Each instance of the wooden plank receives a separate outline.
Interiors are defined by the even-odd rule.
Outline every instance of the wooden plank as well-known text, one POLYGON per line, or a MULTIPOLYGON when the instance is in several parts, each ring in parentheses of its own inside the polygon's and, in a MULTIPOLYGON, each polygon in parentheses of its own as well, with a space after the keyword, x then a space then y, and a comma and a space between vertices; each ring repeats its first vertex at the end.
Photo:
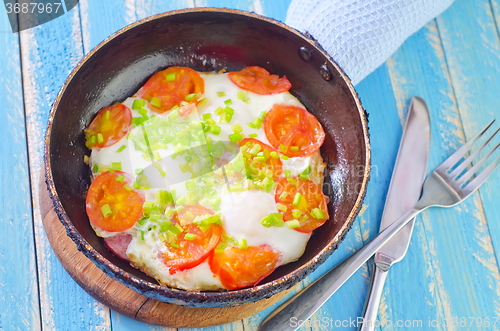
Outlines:
POLYGON ((73 67, 83 55, 82 48, 79 14, 78 7, 55 20, 29 30, 20 33, 23 83, 27 122, 34 222, 37 252, 42 326, 43 330, 110 330, 109 310, 97 302, 79 287, 67 274, 55 256, 48 242, 43 229, 40 210, 38 186, 43 154, 43 142, 50 106, 63 83, 73 67))
MULTIPOLYGON (((392 269, 386 286, 380 318, 380 321, 421 320, 426 328, 431 320, 438 320, 436 329, 457 329, 453 325, 448 328, 444 327, 445 323, 464 317, 493 317, 498 315, 498 292, 492 293, 491 289, 497 289, 500 277, 479 195, 477 193, 460 205, 451 209, 434 209, 424 212, 417 220, 414 237, 406 258, 392 269), (411 275, 412 282, 402 281, 411 275), (410 303, 414 309, 406 309, 410 303)), ((463 126, 469 125, 481 127, 482 123, 471 110, 458 111, 457 104, 458 93, 456 82, 450 77, 455 65, 463 67, 465 63, 478 63, 480 57, 471 61, 456 61, 452 63, 440 37, 445 34, 456 35, 458 25, 467 31, 476 19, 468 7, 476 7, 477 1, 456 1, 450 10, 438 18, 438 26, 433 21, 409 39, 388 62, 394 91, 399 109, 408 104, 413 95, 421 95, 427 102, 430 109, 432 132, 429 172, 431 171, 464 142, 463 126), (449 31, 442 31, 442 21, 449 25, 449 31), (469 114, 470 122, 464 120, 465 113, 469 114)), ((460 81, 473 80, 474 73, 464 73, 458 77, 460 81)), ((468 43, 481 42, 481 35, 477 34, 468 39, 468 43)), ((462 45, 456 49, 461 54, 467 53, 470 48, 462 45)))
MULTIPOLYGON (((439 30, 443 40, 443 45, 450 70, 450 74, 457 97, 457 101, 463 123, 466 137, 470 137, 493 118, 500 120, 500 109, 498 105, 498 92, 500 88, 500 40, 498 26, 500 15, 499 1, 492 1, 493 8, 488 1, 460 1, 453 5, 438 21, 439 30)), ((474 252, 475 258, 486 267, 496 270, 500 256, 500 208, 498 208, 498 188, 500 184, 500 171, 496 170, 480 190, 480 201, 483 203, 478 205, 485 210, 477 213, 484 223, 480 227, 486 232, 478 236, 477 240, 481 240, 486 250, 495 253, 496 260, 474 252), (491 242, 487 236, 488 232, 491 237, 491 242)), ((498 296, 500 292, 500 283, 491 280, 491 285, 498 296)), ((494 306, 500 309, 497 299, 494 306)))
POLYGON ((0 121, 0 150, 2 154, 0 161, 0 169, 2 188, 0 192, 0 221, 2 228, 0 235, 0 330, 32 330, 40 328, 40 320, 34 235, 33 231, 30 194, 29 174, 24 113, 19 42, 18 34, 12 33, 5 10, 0 12, 0 44, 3 50, 0 54, 0 98, 2 102, 2 121, 0 121))

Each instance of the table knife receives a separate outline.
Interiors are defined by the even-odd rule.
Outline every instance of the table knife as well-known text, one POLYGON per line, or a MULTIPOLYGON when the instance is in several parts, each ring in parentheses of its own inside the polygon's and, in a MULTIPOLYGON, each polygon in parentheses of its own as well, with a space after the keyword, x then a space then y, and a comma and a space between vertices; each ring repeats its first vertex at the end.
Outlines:
MULTIPOLYGON (((390 184, 380 225, 380 231, 383 230, 407 211, 417 202, 420 196, 423 182, 425 177, 429 152, 430 136, 430 128, 428 111, 424 100, 418 97, 414 97, 410 106, 390 184)), ((367 302, 360 331, 373 331, 374 329, 385 280, 392 265, 402 260, 406 253, 409 245, 414 224, 414 220, 412 220, 402 229, 374 255, 374 269, 371 288, 367 302)))

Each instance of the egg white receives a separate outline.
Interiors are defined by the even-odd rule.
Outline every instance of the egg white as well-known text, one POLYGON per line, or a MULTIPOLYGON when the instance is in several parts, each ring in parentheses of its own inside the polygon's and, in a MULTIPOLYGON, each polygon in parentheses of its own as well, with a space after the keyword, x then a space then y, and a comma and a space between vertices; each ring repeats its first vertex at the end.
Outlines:
MULTIPOLYGON (((253 190, 236 193, 229 193, 220 186, 214 186, 221 195, 220 207, 222 226, 227 233, 235 238, 245 238, 248 245, 269 245, 281 254, 280 264, 284 264, 297 260, 303 253, 311 234, 303 233, 285 227, 265 227, 260 223, 263 217, 277 212, 274 191, 268 192, 253 190)), ((255 139, 270 145, 263 128, 253 129, 247 125, 262 113, 270 110, 274 104, 285 104, 305 108, 297 99, 288 92, 271 95, 259 95, 245 90, 246 96, 251 102, 245 102, 238 98, 238 92, 244 91, 231 82, 227 74, 213 73, 199 73, 206 83, 204 97, 209 101, 191 113, 188 120, 199 121, 204 114, 211 114, 211 118, 215 120, 219 118, 215 113, 217 108, 226 106, 225 101, 232 100, 229 106, 235 110, 231 123, 217 123, 221 128, 220 135, 205 134, 214 141, 229 141, 229 135, 233 133, 232 126, 237 123, 241 125, 244 138, 253 133, 258 135, 255 139), (224 92, 226 96, 218 96, 219 92, 224 92)), ((158 237, 158 229, 145 232, 143 241, 139 227, 134 227, 124 232, 132 234, 133 238, 127 249, 127 255, 134 265, 154 277, 159 281, 174 287, 190 290, 215 290, 224 288, 216 275, 211 272, 207 260, 193 268, 171 274, 158 256, 165 247, 158 237)), ((141 127, 134 127, 129 134, 113 145, 105 148, 93 148, 89 163, 91 169, 95 164, 111 166, 113 162, 120 162, 123 171, 133 175, 137 169, 145 169, 152 163, 143 157, 143 153, 135 149, 131 138, 141 127), (117 152, 122 146, 126 146, 121 152, 117 152)), ((290 171, 292 175, 298 175, 310 166, 312 170, 312 179, 321 186, 324 167, 320 153, 318 151, 307 157, 295 157, 283 162, 283 169, 290 171)), ((155 191, 160 188, 175 189, 178 197, 186 192, 184 183, 175 183, 180 175, 178 168, 163 163, 159 160, 167 175, 163 178, 158 177, 156 181, 165 181, 144 192, 146 201, 155 201, 155 191)), ((134 96, 122 102, 132 111, 133 117, 141 116, 137 110, 132 109, 133 101, 138 98, 134 96)), ((175 153, 170 143, 168 148, 157 150, 162 158, 175 153)), ((105 231, 92 224, 98 236, 109 237, 117 233, 105 231)), ((156 114, 146 105, 147 117, 156 116, 164 117, 169 115, 156 114)), ((141 228, 147 228, 152 224, 146 223, 141 228)))

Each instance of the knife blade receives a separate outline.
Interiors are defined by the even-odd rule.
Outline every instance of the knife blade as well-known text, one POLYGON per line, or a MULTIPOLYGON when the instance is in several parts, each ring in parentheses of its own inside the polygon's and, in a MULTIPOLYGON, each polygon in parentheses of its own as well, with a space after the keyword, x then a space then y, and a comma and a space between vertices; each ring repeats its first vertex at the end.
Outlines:
MULTIPOLYGON (((424 100, 419 97, 414 97, 410 106, 391 180, 380 225, 380 231, 385 229, 413 206, 418 200, 421 194, 422 186, 426 173, 430 141, 430 127, 428 110, 424 100)), ((413 219, 376 253, 374 257, 375 268, 373 275, 372 284, 364 314, 363 323, 360 328, 361 331, 370 331, 374 328, 383 287, 388 271, 393 264, 402 260, 406 253, 411 239, 414 222, 413 219)))

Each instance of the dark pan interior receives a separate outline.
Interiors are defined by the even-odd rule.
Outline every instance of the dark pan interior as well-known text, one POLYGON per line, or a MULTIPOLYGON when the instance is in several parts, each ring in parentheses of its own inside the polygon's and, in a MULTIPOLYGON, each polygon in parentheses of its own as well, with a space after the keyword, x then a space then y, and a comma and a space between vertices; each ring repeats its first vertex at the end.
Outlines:
MULTIPOLYGON (((63 209, 61 217, 66 217, 71 221, 65 226, 77 228, 72 237, 81 235, 86 242, 106 259, 126 272, 144 281, 143 294, 169 302, 169 295, 151 293, 147 283, 156 281, 117 258, 107 250, 91 228, 85 210, 86 193, 90 183, 90 170, 83 160, 83 155, 90 155, 89 150, 85 147, 83 130, 91 121, 100 108, 125 99, 135 93, 155 71, 172 65, 187 66, 200 71, 210 71, 224 69, 231 71, 250 65, 260 66, 275 74, 286 75, 292 84, 292 93, 319 119, 326 133, 326 139, 321 151, 327 167, 324 191, 330 198, 329 209, 331 220, 314 232, 303 256, 298 261, 279 268, 260 284, 264 285, 295 270, 293 284, 314 270, 318 264, 324 261, 338 245, 331 240, 343 229, 337 240, 343 238, 354 218, 348 215, 359 207, 358 197, 363 194, 361 185, 367 181, 367 158, 369 151, 364 115, 358 106, 354 95, 338 71, 320 49, 314 46, 314 42, 274 21, 262 19, 253 14, 205 9, 164 15, 143 22, 123 31, 98 47, 90 57, 84 61, 64 88, 60 99, 56 100, 52 126, 49 130, 47 156, 50 185, 50 174, 56 194, 53 198, 58 200, 63 209), (329 67, 333 79, 327 81, 320 75, 320 67, 325 64, 329 67), (312 55, 311 61, 304 61, 299 55, 299 47, 306 47, 312 55)), ((265 291, 265 296, 277 290, 265 291)), ((289 281, 284 287, 291 286, 289 281)))

